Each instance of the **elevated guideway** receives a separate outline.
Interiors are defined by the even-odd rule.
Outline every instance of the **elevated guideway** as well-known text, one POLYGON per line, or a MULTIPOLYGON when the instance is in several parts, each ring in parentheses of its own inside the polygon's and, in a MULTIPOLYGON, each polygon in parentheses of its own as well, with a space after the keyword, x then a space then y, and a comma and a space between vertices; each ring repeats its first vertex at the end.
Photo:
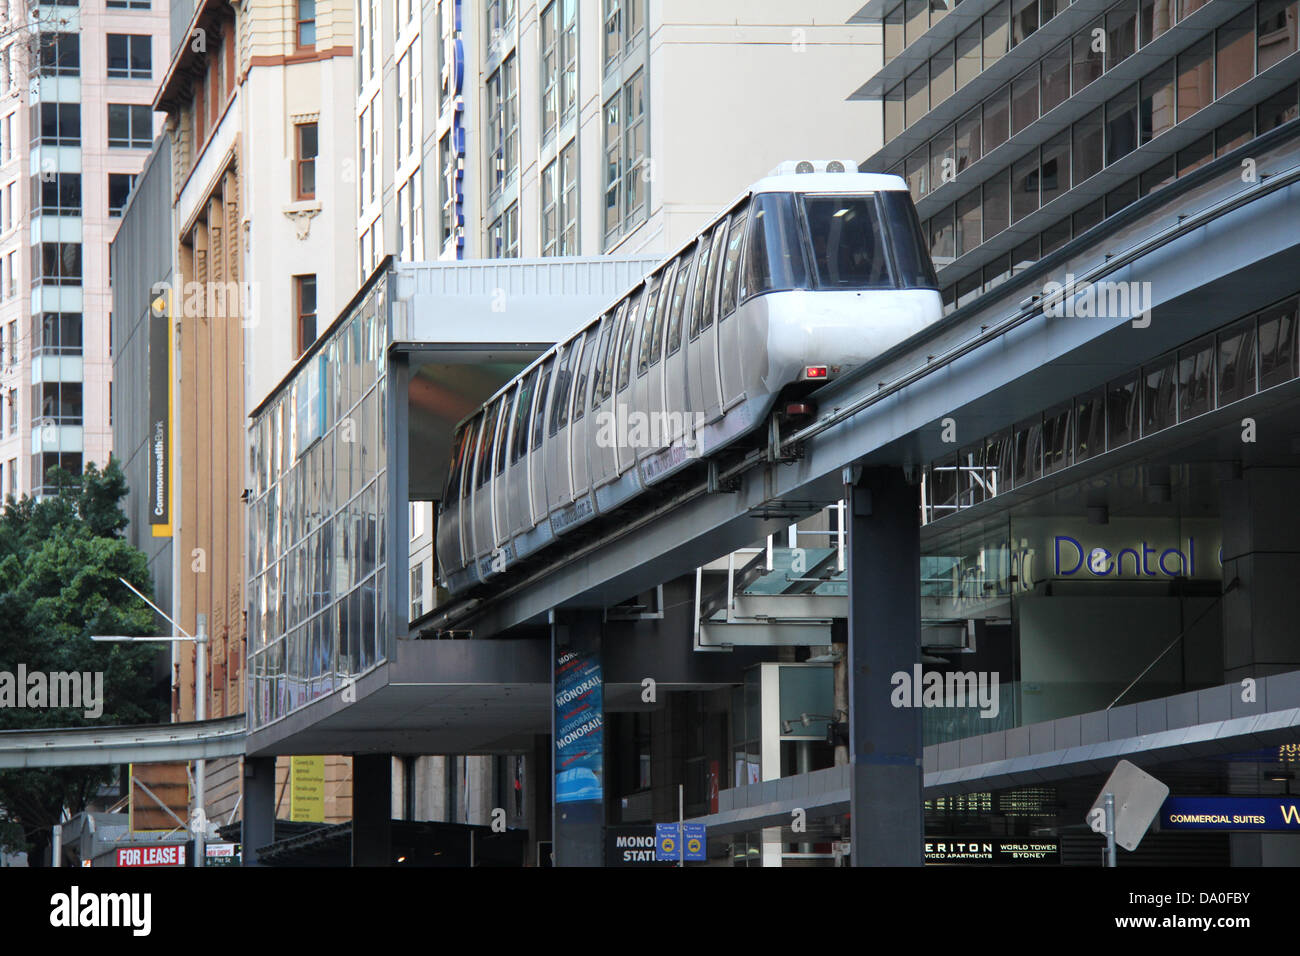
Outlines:
POLYGON ((955 447, 942 441, 943 419, 952 418, 960 443, 1011 425, 1020 418, 1102 384, 1148 359, 1296 290, 1300 261, 1300 145, 1289 130, 1285 136, 1262 137, 1251 146, 1259 180, 1242 182, 1239 157, 1229 154, 1123 211, 874 362, 817 393, 818 418, 786 435, 770 435, 766 446, 721 464, 668 498, 651 499, 602 536, 556 554, 547 566, 508 580, 489 597, 451 603, 425 625, 425 631, 471 631, 474 637, 490 636, 520 625, 544 623, 552 608, 607 607, 755 542, 844 497, 844 486, 863 465, 900 465, 911 474, 955 447), (1069 279, 1083 292, 1098 284, 1122 283, 1146 296, 1150 321, 1127 312, 1091 317, 1055 317, 1044 313, 1043 286, 1069 279))
POLYGON ((129 763, 151 763, 242 756, 247 722, 242 714, 233 717, 179 723, 86 728, 82 727, 30 730, 0 731, 0 769, 96 766, 129 763))

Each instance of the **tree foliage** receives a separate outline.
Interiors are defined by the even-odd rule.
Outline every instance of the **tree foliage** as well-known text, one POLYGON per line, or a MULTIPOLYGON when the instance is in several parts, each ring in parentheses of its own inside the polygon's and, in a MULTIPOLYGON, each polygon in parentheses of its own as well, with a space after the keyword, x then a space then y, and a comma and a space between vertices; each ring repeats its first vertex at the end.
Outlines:
MULTIPOLYGON (((156 685, 154 667, 160 644, 92 643, 90 635, 156 635, 155 613, 120 582, 119 577, 153 597, 145 555, 121 537, 128 521, 120 506, 128 488, 118 462, 112 458, 102 471, 90 463, 79 477, 51 469, 51 479, 59 486, 58 496, 9 498, 0 519, 0 671, 16 675, 21 663, 28 674, 57 672, 102 673, 102 713, 92 720, 82 709, 0 707, 0 730, 150 723, 167 719, 165 691, 156 685)), ((113 780, 114 767, 0 770, 0 844, 35 855, 48 842, 50 829, 65 807, 71 813, 81 812, 99 787, 113 780)))

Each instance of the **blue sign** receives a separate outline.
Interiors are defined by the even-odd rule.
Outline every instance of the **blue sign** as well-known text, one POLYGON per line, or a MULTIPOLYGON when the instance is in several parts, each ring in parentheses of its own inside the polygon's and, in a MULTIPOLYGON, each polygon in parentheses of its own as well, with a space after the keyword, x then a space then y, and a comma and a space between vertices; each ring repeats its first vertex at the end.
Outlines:
POLYGON ((682 824, 682 841, 686 861, 705 861, 707 857, 707 845, 706 828, 704 824, 682 824))
POLYGON ((705 825, 697 823, 682 824, 670 823, 664 824, 656 824, 655 857, 656 861, 677 861, 683 859, 687 862, 703 861, 707 860, 707 838, 705 825))
POLYGON ((1158 818, 1162 830, 1234 831, 1300 831, 1300 797, 1240 797, 1224 796, 1202 797, 1170 796, 1162 806, 1158 818))
POLYGON ((656 824, 655 857, 657 861, 678 861, 681 857, 681 842, 678 824, 672 823, 668 824, 656 824))
POLYGON ((555 802, 560 803, 599 802, 603 800, 603 685, 600 665, 594 656, 575 649, 564 649, 556 660, 555 683, 555 802))

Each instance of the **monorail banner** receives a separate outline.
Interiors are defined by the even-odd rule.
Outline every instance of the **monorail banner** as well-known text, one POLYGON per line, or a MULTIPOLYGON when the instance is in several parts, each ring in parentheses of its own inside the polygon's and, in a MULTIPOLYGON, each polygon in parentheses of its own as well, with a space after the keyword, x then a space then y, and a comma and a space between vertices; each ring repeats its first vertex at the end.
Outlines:
POLYGON ((556 648, 555 669, 555 803, 603 803, 603 678, 598 655, 572 646, 556 648))

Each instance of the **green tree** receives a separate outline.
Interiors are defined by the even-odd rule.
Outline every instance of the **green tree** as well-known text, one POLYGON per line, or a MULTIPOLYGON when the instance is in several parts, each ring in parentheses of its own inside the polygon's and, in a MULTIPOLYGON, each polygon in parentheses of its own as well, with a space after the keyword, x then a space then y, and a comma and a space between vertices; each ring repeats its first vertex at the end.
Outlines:
MULTIPOLYGON (((29 674, 56 672, 103 673, 102 713, 92 720, 80 709, 0 707, 0 730, 151 723, 166 720, 166 693, 153 676, 159 646, 91 642, 90 634, 151 635, 158 633, 154 612, 120 582, 119 576, 152 597, 152 588, 145 555, 121 537, 128 521, 120 506, 128 488, 118 462, 112 458, 102 471, 90 463, 79 477, 52 468, 48 479, 60 492, 42 499, 9 497, 0 520, 0 671, 16 675, 20 663, 29 674)), ((115 766, 0 771, 0 844, 15 850, 26 849, 33 864, 39 863, 63 808, 74 814, 84 809, 99 787, 112 782, 115 766)))

